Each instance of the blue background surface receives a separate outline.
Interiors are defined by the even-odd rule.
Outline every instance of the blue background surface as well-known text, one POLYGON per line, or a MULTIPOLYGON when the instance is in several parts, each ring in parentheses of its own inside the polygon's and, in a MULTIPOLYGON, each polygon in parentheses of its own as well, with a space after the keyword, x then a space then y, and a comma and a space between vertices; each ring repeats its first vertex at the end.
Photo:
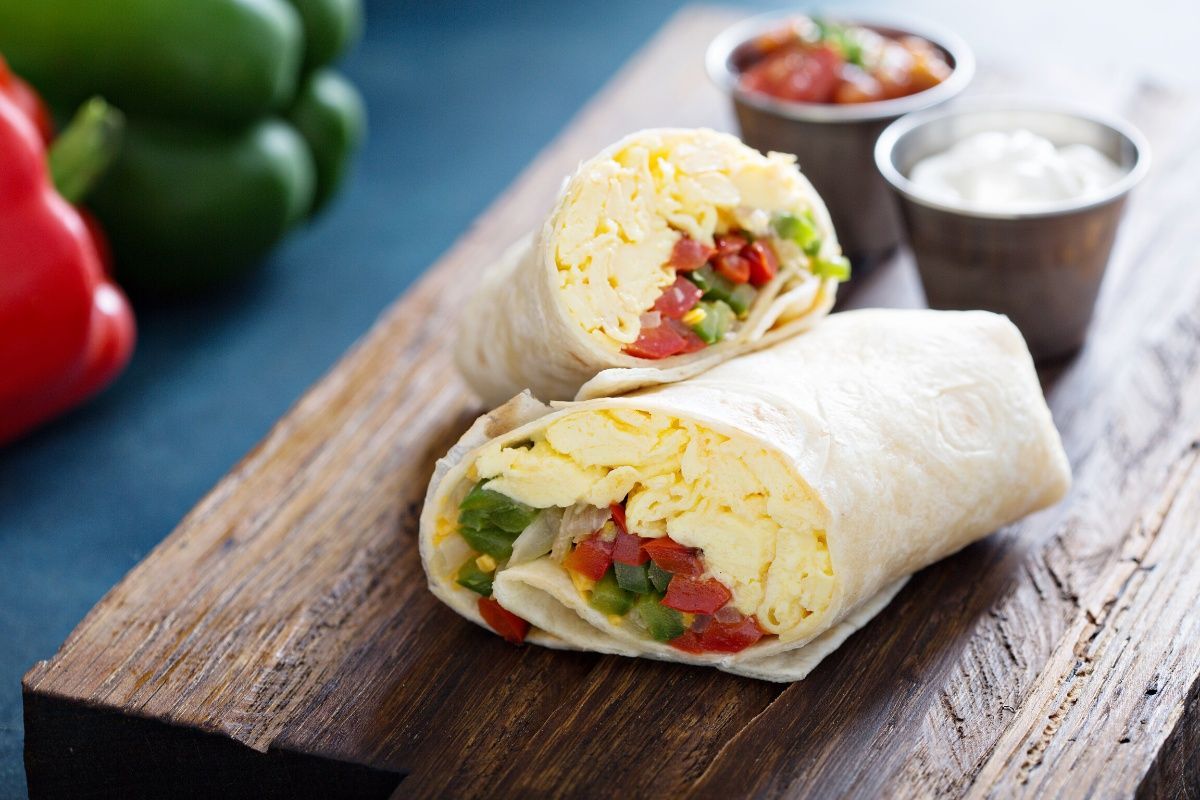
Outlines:
MULTIPOLYGON (((132 366, 114 387, 92 404, 0 454, 0 798, 23 796, 20 677, 36 660, 49 657, 93 604, 138 562, 415 278, 438 257, 626 59, 682 4, 679 0, 490 0, 459 2, 368 0, 366 38, 342 65, 366 95, 372 130, 352 184, 323 219, 287 240, 255 278, 217 297, 183 306, 138 310, 142 336, 132 366)), ((1080 0, 1012 0, 996 8, 950 0, 860 0, 836 4, 843 9, 878 8, 925 17, 956 29, 974 45, 983 62, 1011 56, 1042 57, 1079 68, 1111 66, 1174 78, 1193 76, 1190 41, 1200 36, 1196 19, 1179 25, 1128 27, 1125 6, 1080 0)), ((1174 0, 1145 0, 1138 8, 1146 18, 1167 14, 1174 0)))

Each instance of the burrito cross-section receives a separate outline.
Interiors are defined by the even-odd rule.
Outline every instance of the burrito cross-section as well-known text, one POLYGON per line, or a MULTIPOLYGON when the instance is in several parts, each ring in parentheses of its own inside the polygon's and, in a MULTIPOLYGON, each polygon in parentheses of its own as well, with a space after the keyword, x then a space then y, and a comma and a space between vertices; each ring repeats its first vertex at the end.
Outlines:
POLYGON ((1023 340, 1009 320, 988 312, 871 311, 836 314, 810 332, 721 364, 694 378, 626 395, 546 406, 523 394, 479 420, 436 468, 421 519, 421 553, 432 591, 460 614, 514 641, 702 664, 769 680, 797 680, 891 600, 910 574, 1009 523, 1059 500, 1069 487, 1069 467, 1023 340))
POLYGON ((499 261, 484 270, 479 287, 460 319, 456 358, 464 377, 488 404, 500 403, 526 388, 543 401, 602 396, 688 377, 728 358, 812 325, 831 308, 838 283, 850 275, 824 205, 789 155, 758 153, 732 136, 709 130, 658 129, 634 133, 587 161, 568 180, 541 230, 515 244, 499 261))

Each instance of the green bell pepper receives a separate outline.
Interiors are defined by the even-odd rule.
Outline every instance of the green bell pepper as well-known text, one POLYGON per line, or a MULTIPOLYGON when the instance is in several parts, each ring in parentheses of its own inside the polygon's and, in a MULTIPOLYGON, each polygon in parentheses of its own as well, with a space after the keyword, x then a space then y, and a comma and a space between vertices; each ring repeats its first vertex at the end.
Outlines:
POLYGON ((15 70, 29 80, 53 106, 73 108, 88 97, 99 95, 128 114, 140 113, 205 123, 242 124, 286 107, 296 92, 305 43, 300 14, 285 0, 0 0, 0 49, 15 70))
POLYGON ((337 191, 348 169, 352 156, 358 149, 365 133, 366 119, 364 103, 355 87, 339 73, 329 68, 323 68, 311 73, 302 85, 296 101, 288 115, 289 119, 305 139, 311 150, 316 171, 316 191, 311 213, 317 213, 337 191))
POLYGON ((652 589, 649 577, 647 565, 631 565, 618 562, 614 562, 613 567, 616 580, 620 588, 639 594, 649 593, 652 589))
POLYGON ((0 52, 40 90, 54 108, 74 108, 82 99, 99 94, 129 118, 128 133, 121 156, 90 201, 112 240, 118 278, 135 292, 168 295, 185 294, 234 277, 256 266, 286 231, 325 204, 341 182, 365 129, 363 103, 354 88, 336 72, 315 68, 342 53, 361 29, 361 0, 0 0, 0 52))
POLYGON ((638 597, 636 604, 636 611, 651 637, 659 642, 666 642, 676 638, 684 633, 685 627, 681 613, 676 610, 661 605, 661 597, 654 594, 645 594, 638 597))
POLYGON ((456 575, 456 583, 484 597, 491 597, 494 575, 479 568, 473 556, 462 564, 456 575))
POLYGON ((307 145, 293 127, 271 117, 246 128, 227 131, 128 118, 124 145, 118 159, 90 197, 91 206, 109 234, 115 257, 117 278, 132 290, 162 294, 178 294, 200 288, 236 274, 258 261, 292 225, 303 218, 311 207, 314 189, 314 167, 307 145))
POLYGON ((595 586, 589 599, 590 605, 603 613, 608 614, 622 616, 627 613, 632 606, 636 595, 620 587, 615 576, 614 571, 610 568, 595 586))
POLYGON ((711 302, 702 301, 696 305, 705 312, 704 318, 690 327, 704 341, 708 344, 712 344, 721 340, 728 331, 735 317, 734 312, 728 304, 721 300, 715 300, 711 302))
POLYGON ((343 53, 359 37, 362 27, 362 0, 289 0, 299 13, 303 24, 305 42, 304 69, 309 71, 330 63, 343 53))

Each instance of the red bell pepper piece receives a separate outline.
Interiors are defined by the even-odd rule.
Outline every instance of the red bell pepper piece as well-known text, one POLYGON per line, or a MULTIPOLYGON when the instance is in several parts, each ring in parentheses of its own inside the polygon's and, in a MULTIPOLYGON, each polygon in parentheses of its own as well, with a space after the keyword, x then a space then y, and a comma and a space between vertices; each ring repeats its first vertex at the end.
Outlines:
POLYGON ((716 249, 689 237, 684 236, 675 243, 668 263, 678 271, 692 271, 701 267, 716 253, 716 249))
POLYGON ((658 311, 662 317, 670 319, 680 319, 698 303, 702 296, 703 292, 696 284, 682 276, 677 276, 674 284, 666 288, 656 301, 652 309, 658 311))
POLYGON ((669 641, 671 646, 688 653, 697 654, 705 652, 700 635, 694 631, 689 629, 679 636, 669 641))
POLYGON ((613 553, 615 542, 611 540, 606 541, 600 538, 598 534, 594 534, 588 538, 578 543, 565 557, 563 562, 565 567, 579 574, 592 580, 599 581, 604 575, 613 562, 613 553))
POLYGON ((478 601, 478 608, 481 615, 490 627, 507 641, 513 644, 522 644, 530 627, 530 623, 505 609, 493 597, 481 597, 478 601))
POLYGON ((742 256, 749 262, 750 269, 749 278, 750 283, 756 287, 760 287, 771 280, 778 271, 778 261, 773 249, 762 242, 751 242, 742 252, 742 256))
POLYGON ((624 533, 628 533, 627 520, 624 505, 620 503, 612 503, 610 506, 610 513, 614 523, 620 532, 624 533))
POLYGON ((714 578, 700 580, 682 575, 675 575, 670 582, 662 604, 677 611, 701 614, 713 614, 733 598, 730 590, 714 578))
POLYGON ((661 568, 671 573, 688 577, 697 577, 704 571, 699 549, 685 546, 673 540, 669 537, 665 536, 660 538, 647 540, 643 545, 644 550, 653 561, 661 568))
POLYGON ((742 235, 735 233, 728 233, 724 234, 717 234, 714 238, 718 255, 729 255, 739 253, 747 243, 747 239, 742 235))
POLYGON ((765 634, 753 616, 747 616, 734 623, 723 623, 715 619, 711 620, 700 636, 700 644, 704 651, 730 653, 739 652, 760 640, 765 634))
POLYGON ((112 381, 129 362, 135 338, 134 319, 127 299, 105 273, 97 248, 81 215, 54 189, 49 176, 46 151, 37 125, 7 93, 0 92, 0 271, 0 423, 0 444, 10 441, 88 398, 112 381))
POLYGON ((714 266, 717 272, 736 284, 744 284, 750 280, 751 272, 751 262, 739 252, 720 254, 714 259, 714 266))
POLYGON ((649 562, 649 556, 643 548, 643 544, 647 541, 638 536, 618 531, 612 556, 614 562, 636 566, 649 562))
POLYGON ((48 108, 31 86, 11 71, 3 57, 0 57, 0 94, 5 95, 33 122, 43 142, 48 144, 53 136, 53 122, 48 108))

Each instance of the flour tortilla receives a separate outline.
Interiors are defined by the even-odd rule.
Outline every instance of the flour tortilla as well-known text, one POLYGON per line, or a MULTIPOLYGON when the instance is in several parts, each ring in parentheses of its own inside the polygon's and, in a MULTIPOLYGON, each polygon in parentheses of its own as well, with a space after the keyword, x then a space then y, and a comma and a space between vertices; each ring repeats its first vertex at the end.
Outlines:
MULTIPOLYGON (((733 356, 768 345, 812 326, 829 312, 834 303, 838 282, 831 278, 819 279, 807 274, 785 285, 781 279, 765 286, 734 338, 697 352, 649 362, 605 347, 589 336, 567 310, 559 285, 555 256, 557 226, 573 212, 568 191, 573 182, 584 181, 601 169, 614 153, 651 137, 664 137, 676 149, 708 139, 733 139, 728 135, 709 130, 655 129, 631 134, 584 163, 567 182, 541 229, 518 240, 493 264, 483 270, 480 284, 460 318, 455 356, 460 372, 486 405, 496 405, 527 389, 542 400, 586 399, 623 393, 637 388, 681 380, 700 373, 733 356)), ((841 253, 827 209, 814 188, 793 164, 780 163, 778 180, 796 184, 798 195, 814 216, 822 240, 821 258, 834 258, 841 253)))
POLYGON ((835 577, 833 600, 803 637, 788 642, 772 636, 738 654, 687 654, 614 625, 581 598, 564 570, 547 557, 497 572, 494 595, 503 606, 535 624, 527 640, 541 645, 715 666, 728 672, 774 681, 797 681, 887 604, 911 574, 1023 516, 1059 501, 1070 487, 1069 467, 1023 339, 1007 318, 986 312, 867 310, 834 315, 808 333, 724 363, 689 381, 651 388, 627 396, 546 406, 523 394, 479 420, 437 466, 421 518, 420 547, 431 590, 457 612, 481 625, 476 595, 454 584, 454 571, 466 555, 457 534, 435 544, 435 529, 454 519, 467 482, 464 474, 482 445, 492 440, 519 442, 559 417, 583 409, 636 408, 700 422, 715 430, 750 437, 784 455, 799 480, 811 487, 828 513, 826 534, 835 577))

